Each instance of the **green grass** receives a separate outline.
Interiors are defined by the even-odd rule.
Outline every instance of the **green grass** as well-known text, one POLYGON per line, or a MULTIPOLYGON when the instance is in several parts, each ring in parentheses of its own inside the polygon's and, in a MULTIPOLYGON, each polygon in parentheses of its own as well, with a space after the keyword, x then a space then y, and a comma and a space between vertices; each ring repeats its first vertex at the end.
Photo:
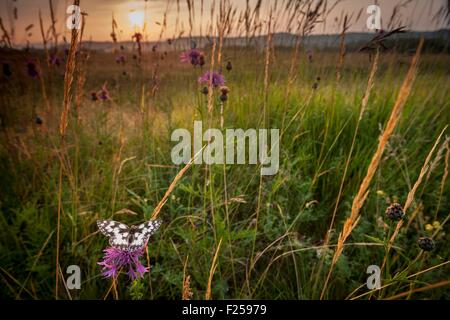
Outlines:
MULTIPOLYGON (((367 109, 361 122, 343 191, 329 248, 319 249, 328 230, 361 105, 371 64, 365 54, 347 55, 341 82, 336 84, 335 66, 338 56, 334 53, 318 53, 310 64, 302 53, 289 98, 285 95, 291 54, 290 50, 277 50, 270 66, 267 122, 270 128, 281 128, 284 116, 287 123, 299 112, 286 131, 280 144, 280 169, 277 175, 262 178, 260 209, 256 225, 260 179, 258 165, 226 165, 228 201, 225 205, 223 165, 193 165, 178 184, 160 214, 164 224, 149 242, 151 272, 134 285, 122 274, 118 279, 118 296, 122 299, 181 298, 184 265, 187 258, 186 273, 190 275, 193 298, 204 299, 211 265, 220 239, 222 244, 218 257, 218 266, 211 283, 213 298, 290 299, 319 299, 343 221, 349 215, 352 201, 364 176, 409 65, 410 57, 402 54, 383 54, 367 109), (317 91, 311 88, 317 75, 321 77, 317 91)), ((96 232, 96 219, 108 218, 121 209, 133 210, 138 215, 118 214, 113 219, 135 224, 148 218, 181 167, 171 167, 170 152, 175 143, 170 141, 170 133, 177 128, 192 129, 194 120, 208 121, 206 101, 196 81, 201 71, 178 62, 178 53, 171 53, 158 67, 159 82, 155 97, 150 94, 156 54, 146 53, 140 70, 129 57, 124 77, 112 54, 91 53, 78 124, 72 111, 66 140, 69 171, 63 171, 60 260, 64 276, 68 265, 79 264, 82 274, 82 289, 70 291, 72 299, 102 299, 111 287, 111 280, 102 278, 98 263, 107 244, 105 237, 96 232), (89 93, 98 90, 106 81, 113 102, 90 102, 89 93), (145 87, 144 113, 140 112, 141 90, 145 87)), ((51 115, 46 113, 39 82, 16 73, 9 81, 2 81, 2 142, 0 152, 0 260, 1 298, 52 299, 55 294, 55 258, 59 168, 57 127, 62 104, 62 70, 44 70, 44 78, 53 109, 51 115), (44 126, 34 124, 35 111, 44 119, 44 126)), ((425 54, 410 96, 374 179, 358 225, 352 234, 331 278, 325 299, 342 299, 367 281, 367 266, 382 264, 389 228, 396 227, 383 214, 390 202, 404 203, 435 140, 450 120, 448 56, 425 54)), ((446 265, 408 279, 407 276, 447 261, 450 256, 447 225, 435 237, 436 249, 415 260, 420 251, 417 237, 433 233, 424 227, 436 221, 443 223, 450 211, 448 181, 442 186, 445 163, 445 150, 428 178, 420 185, 408 216, 419 210, 410 227, 402 229, 390 254, 390 274, 383 274, 383 285, 403 270, 405 274, 373 297, 383 298, 448 279, 450 268, 446 265)), ((223 53, 233 64, 233 71, 224 73, 231 91, 224 112, 225 128, 264 128, 262 117, 264 101, 264 53, 240 49, 223 53)), ((413 294, 409 298, 450 298, 448 286, 413 294)), ((218 96, 215 92, 211 127, 220 127, 218 96)), ((61 283, 59 297, 69 298, 61 283)), ((364 285, 354 296, 368 291, 364 285)))

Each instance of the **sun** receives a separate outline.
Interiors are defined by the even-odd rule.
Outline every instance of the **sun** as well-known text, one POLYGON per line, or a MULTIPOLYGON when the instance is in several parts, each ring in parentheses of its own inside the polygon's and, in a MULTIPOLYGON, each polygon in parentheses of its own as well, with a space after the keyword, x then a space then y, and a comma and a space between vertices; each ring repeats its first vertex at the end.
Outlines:
POLYGON ((142 28, 144 24, 144 12, 142 11, 131 10, 128 14, 128 17, 132 27, 142 28))

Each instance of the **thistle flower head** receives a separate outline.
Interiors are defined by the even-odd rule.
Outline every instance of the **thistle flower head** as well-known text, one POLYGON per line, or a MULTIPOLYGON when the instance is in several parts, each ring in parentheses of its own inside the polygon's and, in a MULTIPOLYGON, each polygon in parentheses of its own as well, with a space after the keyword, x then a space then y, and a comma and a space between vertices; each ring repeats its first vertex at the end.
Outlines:
POLYGON ((225 83, 225 79, 221 74, 217 72, 213 72, 207 71, 201 77, 200 76, 198 80, 200 83, 204 83, 209 84, 211 80, 212 83, 212 86, 215 87, 223 86, 225 83))
POLYGON ((386 214, 389 219, 394 220, 399 220, 403 218, 404 216, 404 211, 401 205, 397 203, 394 203, 386 209, 386 214))
POLYGON ((418 244, 421 249, 425 251, 430 251, 434 249, 434 245, 435 246, 433 241, 432 238, 428 237, 422 237, 418 239, 418 244))
POLYGON ((91 92, 91 100, 93 101, 97 101, 98 99, 97 93, 95 92, 91 92))
POLYGON ((127 272, 127 274, 131 280, 135 280, 138 278, 143 278, 144 274, 148 272, 148 268, 144 267, 138 259, 143 255, 143 248, 135 251, 127 251, 112 247, 109 247, 103 250, 105 254, 102 261, 101 260, 98 264, 102 266, 102 275, 105 277, 116 277, 121 269, 127 272))
POLYGON ((232 65, 231 61, 228 61, 226 66, 226 70, 229 71, 233 70, 232 69, 232 65))
POLYGON ((220 90, 223 95, 227 95, 230 91, 230 89, 226 86, 222 86, 221 85, 220 90))
POLYGON ((209 90, 207 86, 204 86, 201 91, 202 94, 207 95, 209 92, 209 90))
POLYGON ((98 96, 100 100, 105 101, 109 100, 110 98, 108 89, 106 88, 106 84, 104 84, 99 92, 98 96))
POLYGON ((197 49, 194 48, 189 50, 182 53, 180 57, 181 62, 188 62, 195 66, 199 65, 202 66, 205 64, 204 56, 203 52, 197 49))
POLYGON ((49 61, 50 65, 58 67, 59 65, 60 67, 61 62, 60 58, 55 54, 51 54, 49 57, 49 61))
POLYGON ((117 64, 121 64, 124 65, 125 63, 125 56, 123 55, 118 56, 116 58, 116 62, 117 64))

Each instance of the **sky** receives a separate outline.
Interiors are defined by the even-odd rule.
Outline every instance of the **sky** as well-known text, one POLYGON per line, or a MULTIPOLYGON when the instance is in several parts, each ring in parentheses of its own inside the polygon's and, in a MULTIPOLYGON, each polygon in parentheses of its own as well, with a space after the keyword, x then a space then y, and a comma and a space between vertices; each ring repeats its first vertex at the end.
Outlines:
MULTIPOLYGON (((119 41, 131 40, 131 35, 136 31, 142 31, 145 24, 145 40, 157 40, 161 31, 161 25, 165 13, 167 13, 167 28, 162 38, 169 38, 179 34, 180 30, 187 30, 183 35, 188 35, 189 23, 189 17, 186 0, 80 0, 81 11, 88 13, 84 39, 98 41, 110 41, 112 15, 118 25, 117 36, 119 41)), ((386 27, 395 6, 401 3, 410 2, 399 10, 399 16, 402 22, 410 30, 435 30, 445 26, 441 24, 437 24, 433 17, 439 8, 446 3, 446 0, 404 0, 400 1, 390 0, 342 0, 334 9, 323 24, 317 26, 313 33, 324 33, 331 34, 340 32, 337 21, 344 12, 353 17, 349 31, 369 31, 366 26, 366 21, 369 15, 366 11, 367 7, 372 4, 376 4, 381 8, 382 29, 386 27), (361 17, 356 21, 356 17, 362 9, 361 17)), ((39 25, 39 11, 41 11, 45 30, 50 26, 49 0, 0 0, 0 15, 7 30, 14 30, 14 43, 20 45, 28 42, 37 43, 42 41, 39 25), (13 14, 17 7, 17 19, 13 14), (30 24, 34 24, 32 28, 25 30, 30 24)), ((203 34, 210 16, 210 9, 213 1, 217 11, 219 0, 190 0, 194 2, 195 16, 193 35, 198 35, 202 25, 203 34), (204 7, 203 19, 201 19, 201 2, 204 7)), ((58 33, 69 37, 70 31, 66 26, 66 20, 70 14, 66 13, 67 7, 73 2, 68 0, 52 0, 54 4, 58 33)), ((262 16, 268 16, 269 8, 277 0, 262 0, 262 16)), ((227 0, 239 11, 245 8, 245 0, 227 0)), ((279 24, 281 32, 284 26, 282 20, 279 24)), ((252 7, 257 0, 249 0, 252 7)), ((332 0, 328 2, 333 4, 336 0, 332 0)), ((313 2, 318 0, 309 0, 313 2)))

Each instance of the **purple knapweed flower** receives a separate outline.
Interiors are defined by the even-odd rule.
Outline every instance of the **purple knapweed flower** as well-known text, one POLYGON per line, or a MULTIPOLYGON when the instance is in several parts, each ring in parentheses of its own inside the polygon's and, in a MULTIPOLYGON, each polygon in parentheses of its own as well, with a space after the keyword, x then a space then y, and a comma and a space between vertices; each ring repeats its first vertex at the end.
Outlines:
POLYGON ((37 69, 36 63, 32 61, 28 61, 27 64, 27 71, 28 75, 32 78, 37 78, 39 77, 39 73, 37 69))
POLYGON ((55 66, 60 66, 61 62, 58 56, 54 54, 51 54, 49 58, 49 61, 50 65, 55 66))
POLYGON ((121 56, 116 57, 116 62, 117 64, 121 64, 124 65, 125 63, 125 56, 123 55, 119 55, 121 56))
POLYGON ((221 74, 217 72, 213 72, 207 71, 201 77, 200 76, 198 80, 200 83, 204 83, 209 84, 211 80, 212 83, 212 86, 215 87, 223 86, 225 83, 225 78, 221 74))
POLYGON ((204 53, 201 51, 194 48, 180 54, 180 58, 181 62, 188 62, 195 66, 199 65, 202 66, 205 64, 204 53))
POLYGON ((110 99, 109 94, 109 92, 106 87, 106 85, 105 83, 102 87, 102 88, 99 92, 98 96, 100 100, 105 101, 109 100, 110 99))
POLYGON ((148 272, 148 268, 144 267, 138 259, 143 255, 144 251, 143 248, 133 251, 127 251, 112 247, 109 247, 103 250, 105 254, 102 261, 101 260, 98 264, 102 266, 102 275, 105 277, 117 277, 118 273, 122 270, 126 271, 128 276, 132 280, 139 278, 143 278, 144 274, 148 272))

